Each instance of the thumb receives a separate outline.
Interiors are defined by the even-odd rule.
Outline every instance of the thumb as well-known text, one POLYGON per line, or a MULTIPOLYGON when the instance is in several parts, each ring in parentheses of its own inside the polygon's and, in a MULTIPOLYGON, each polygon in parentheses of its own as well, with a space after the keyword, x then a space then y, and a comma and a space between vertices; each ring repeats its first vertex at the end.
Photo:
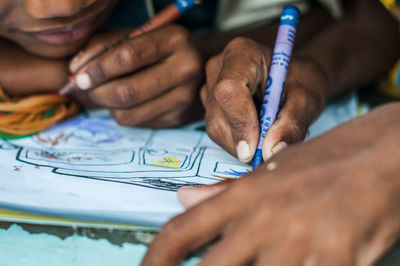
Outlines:
POLYGON ((267 133, 262 146, 263 158, 265 162, 272 156, 285 149, 288 145, 304 140, 307 132, 308 126, 304 125, 298 125, 299 122, 291 119, 284 118, 280 118, 273 124, 267 133))
MULTIPOLYGON (((291 97, 282 103, 282 108, 278 114, 276 121, 272 125, 266 134, 262 148, 264 162, 272 156, 287 147, 287 146, 304 140, 310 125, 319 114, 319 112, 314 110, 310 110, 309 106, 305 106, 308 101, 303 100, 299 97, 291 97)), ((296 94, 291 96, 297 96, 296 94)))
POLYGON ((178 199, 183 206, 188 209, 222 192, 226 190, 230 182, 228 181, 223 181, 213 185, 194 187, 183 187, 178 190, 178 199))

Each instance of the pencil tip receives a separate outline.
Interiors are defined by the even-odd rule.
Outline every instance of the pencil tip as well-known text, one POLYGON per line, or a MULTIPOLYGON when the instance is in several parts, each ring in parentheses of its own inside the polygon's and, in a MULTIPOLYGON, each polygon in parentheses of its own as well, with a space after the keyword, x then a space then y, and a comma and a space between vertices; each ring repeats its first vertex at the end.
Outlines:
POLYGON ((73 84, 75 83, 70 82, 60 90, 59 93, 62 96, 66 96, 72 93, 77 89, 75 85, 73 84))

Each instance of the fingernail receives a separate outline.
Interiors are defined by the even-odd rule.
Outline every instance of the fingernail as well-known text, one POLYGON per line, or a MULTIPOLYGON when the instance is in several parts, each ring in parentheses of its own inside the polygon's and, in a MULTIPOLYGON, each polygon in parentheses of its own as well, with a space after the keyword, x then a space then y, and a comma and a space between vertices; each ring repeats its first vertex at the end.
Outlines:
POLYGON ((252 156, 249 144, 245 141, 243 140, 239 142, 237 146, 237 151, 238 159, 241 161, 246 163, 250 161, 252 156))
POLYGON ((92 83, 90 77, 87 73, 82 73, 77 75, 75 80, 76 84, 81 90, 85 90, 89 89, 92 85, 92 83))
POLYGON ((262 152, 263 154, 263 158, 264 162, 268 160, 273 154, 272 155, 272 150, 268 148, 264 147, 265 145, 264 143, 262 152))
POLYGON ((284 149, 288 146, 285 142, 280 142, 276 144, 272 149, 272 154, 276 154, 284 149))

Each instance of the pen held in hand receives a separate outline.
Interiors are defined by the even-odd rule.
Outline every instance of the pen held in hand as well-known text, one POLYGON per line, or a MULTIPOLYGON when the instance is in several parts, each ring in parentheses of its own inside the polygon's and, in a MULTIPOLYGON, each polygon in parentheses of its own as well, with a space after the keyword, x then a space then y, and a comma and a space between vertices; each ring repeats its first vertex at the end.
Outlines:
POLYGON ((284 87, 295 38, 299 15, 299 11, 297 7, 293 6, 286 6, 282 13, 279 27, 270 66, 267 86, 261 108, 260 117, 260 134, 256 152, 253 159, 253 169, 255 169, 263 163, 262 148, 264 140, 269 129, 276 119, 279 109, 282 93, 284 87))

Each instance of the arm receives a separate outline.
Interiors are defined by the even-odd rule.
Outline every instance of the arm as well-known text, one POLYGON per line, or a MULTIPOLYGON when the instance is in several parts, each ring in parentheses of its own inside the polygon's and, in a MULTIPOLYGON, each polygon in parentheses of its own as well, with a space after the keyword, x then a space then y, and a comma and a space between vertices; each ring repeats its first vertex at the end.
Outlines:
POLYGON ((375 0, 353 0, 348 4, 345 18, 332 26, 303 47, 302 56, 311 58, 315 62, 322 68, 325 73, 328 80, 327 92, 327 96, 331 97, 339 93, 352 88, 361 86, 374 80, 385 73, 396 61, 400 55, 400 37, 398 25, 381 4, 375 0))

